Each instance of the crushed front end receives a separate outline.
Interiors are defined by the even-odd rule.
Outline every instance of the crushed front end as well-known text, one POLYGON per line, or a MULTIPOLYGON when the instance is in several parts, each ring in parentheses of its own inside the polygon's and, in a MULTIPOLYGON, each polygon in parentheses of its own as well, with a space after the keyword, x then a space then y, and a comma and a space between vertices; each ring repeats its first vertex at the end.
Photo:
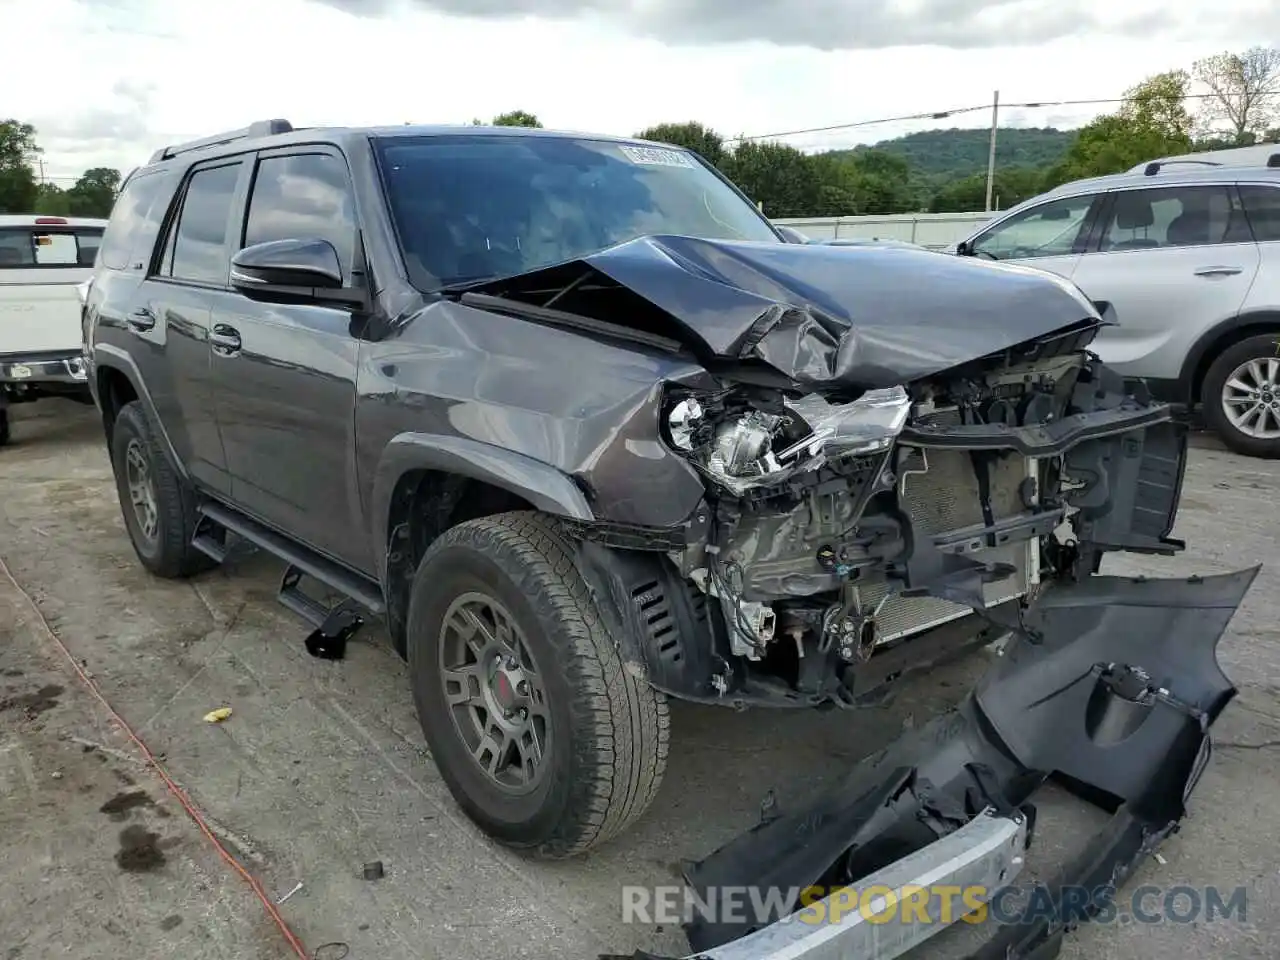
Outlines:
POLYGON ((1173 553, 1183 545, 1170 539, 1187 451, 1185 434, 1139 382, 1123 381, 1086 350, 1098 323, 1087 321, 908 384, 842 393, 840 388, 806 392, 738 381, 716 391, 672 389, 666 409, 666 441, 701 471, 709 484, 706 533, 671 554, 672 563, 720 615, 706 618, 723 654, 714 689, 731 700, 855 704, 866 685, 863 668, 876 652, 977 611, 971 631, 1018 623, 1045 582, 1091 575, 1107 550, 1173 553))

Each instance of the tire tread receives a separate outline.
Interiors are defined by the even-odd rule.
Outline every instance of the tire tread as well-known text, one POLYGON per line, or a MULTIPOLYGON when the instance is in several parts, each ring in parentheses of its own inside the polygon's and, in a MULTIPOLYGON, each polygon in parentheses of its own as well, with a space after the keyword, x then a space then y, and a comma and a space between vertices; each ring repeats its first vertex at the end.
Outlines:
POLYGON ((549 632, 548 640, 559 648, 567 678, 575 694, 570 705, 576 750, 570 766, 574 772, 568 808, 555 832, 537 845, 537 853, 550 859, 577 855, 622 833, 643 814, 659 791, 669 754, 670 719, 665 696, 628 672, 603 623, 587 585, 577 571, 568 542, 550 517, 534 512, 514 512, 468 521, 447 530, 428 550, 422 561, 425 566, 436 552, 459 545, 480 551, 497 564, 529 599, 541 619, 558 624, 559 630, 549 632))

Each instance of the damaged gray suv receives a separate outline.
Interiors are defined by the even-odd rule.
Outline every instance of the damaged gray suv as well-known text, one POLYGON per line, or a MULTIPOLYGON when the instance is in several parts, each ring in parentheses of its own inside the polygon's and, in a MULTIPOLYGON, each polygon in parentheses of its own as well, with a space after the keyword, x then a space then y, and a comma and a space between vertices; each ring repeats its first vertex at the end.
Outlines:
POLYGON ((528 130, 475 128, 301 129, 273 121, 161 151, 128 178, 107 229, 84 311, 85 344, 128 532, 142 564, 161 577, 188 577, 253 545, 287 562, 279 598, 311 622, 310 653, 339 658, 353 629, 380 616, 407 662, 423 730, 440 773, 467 814, 498 841, 553 857, 577 853, 624 830, 655 797, 668 755, 668 697, 740 707, 853 707, 876 700, 892 680, 1023 624, 1048 584, 1089 580, 1106 551, 1170 552, 1186 452, 1184 433, 1141 384, 1111 373, 1088 348, 1110 316, 1069 282, 1045 272, 918 251, 789 244, 738 190, 691 152, 652 143, 528 130))

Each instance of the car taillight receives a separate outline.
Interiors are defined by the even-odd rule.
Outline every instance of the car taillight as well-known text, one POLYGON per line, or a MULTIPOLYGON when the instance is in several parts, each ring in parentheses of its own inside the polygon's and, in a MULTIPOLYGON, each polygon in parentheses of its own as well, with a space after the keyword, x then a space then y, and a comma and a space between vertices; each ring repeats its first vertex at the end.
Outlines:
POLYGON ((60 217, 38 217, 34 220, 36 225, 67 225, 67 219, 60 217))

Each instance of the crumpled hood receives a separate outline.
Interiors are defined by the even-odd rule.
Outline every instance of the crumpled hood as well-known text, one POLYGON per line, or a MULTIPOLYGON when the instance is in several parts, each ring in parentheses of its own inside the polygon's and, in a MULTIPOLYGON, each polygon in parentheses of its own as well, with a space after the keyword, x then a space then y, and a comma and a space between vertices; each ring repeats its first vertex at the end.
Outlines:
MULTIPOLYGON (((590 267, 642 298, 669 318, 692 347, 720 358, 762 360, 804 387, 843 384, 872 388, 903 384, 1085 321, 1101 320, 1093 304, 1070 282, 1044 271, 923 250, 707 240, 673 236, 650 236, 627 242, 550 269, 561 275, 573 268, 590 267)), ((596 303, 591 315, 620 325, 632 322, 623 310, 612 316, 596 303)), ((498 291, 510 286, 510 281, 498 281, 471 288, 498 291)), ((531 281, 547 270, 514 279, 531 281)), ((563 310, 578 309, 561 300, 563 310)))

